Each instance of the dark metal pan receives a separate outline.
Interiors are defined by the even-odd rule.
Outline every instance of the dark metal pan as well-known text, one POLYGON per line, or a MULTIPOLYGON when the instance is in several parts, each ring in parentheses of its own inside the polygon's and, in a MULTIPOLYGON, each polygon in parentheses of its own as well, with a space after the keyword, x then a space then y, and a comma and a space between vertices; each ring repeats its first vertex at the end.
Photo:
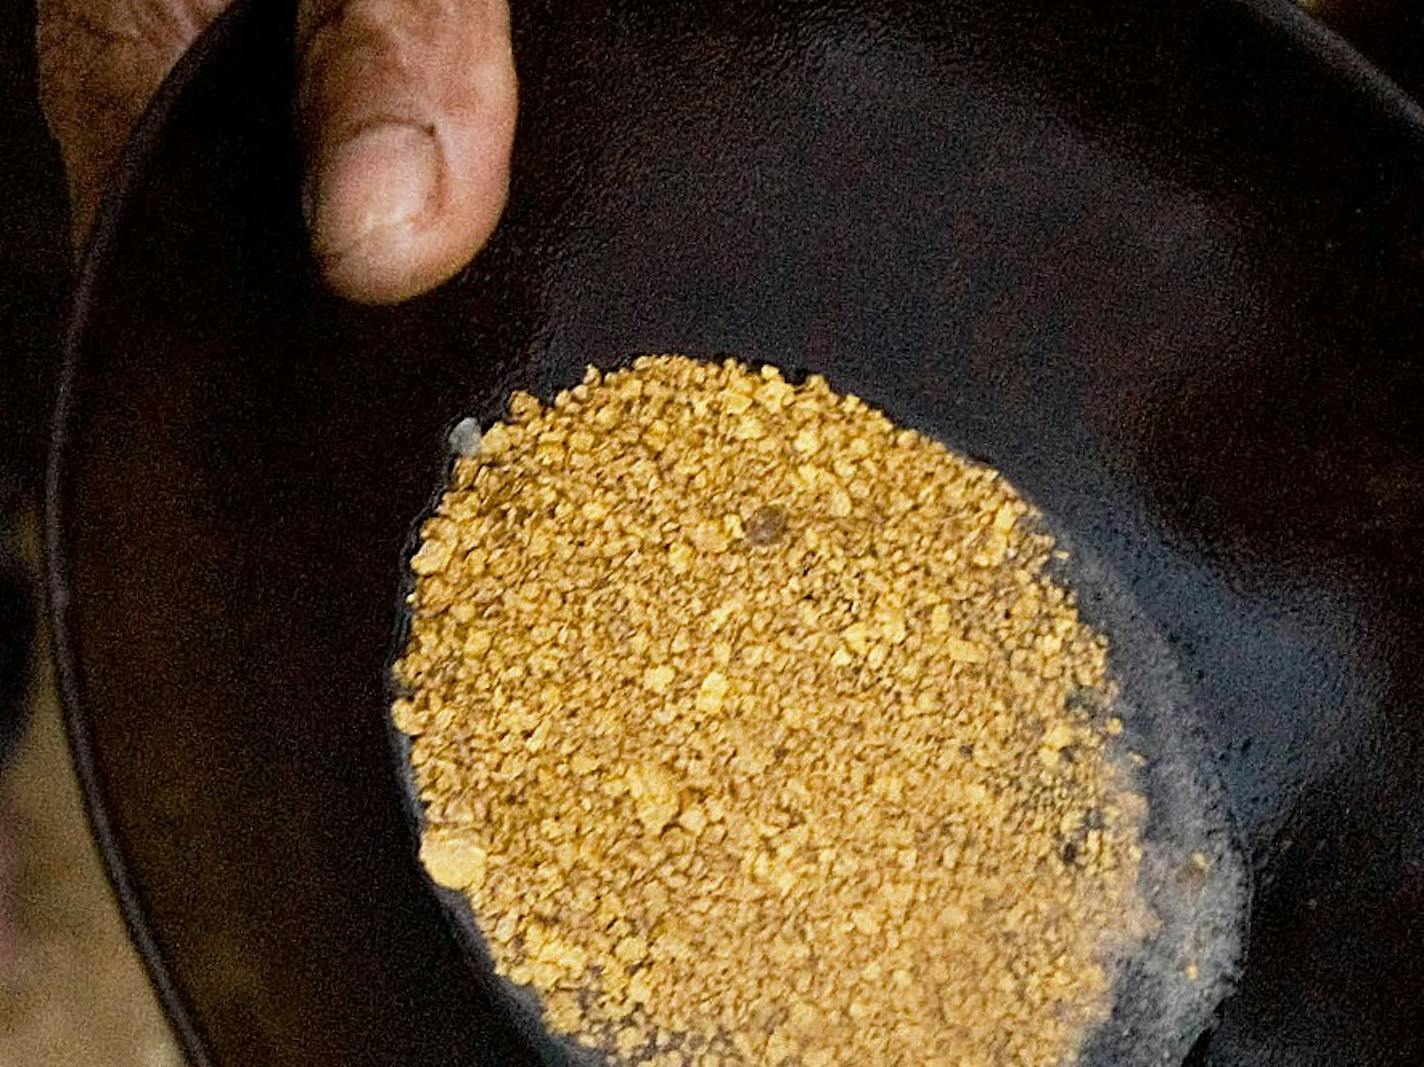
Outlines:
POLYGON ((323 294, 305 257, 292 126, 291 10, 277 3, 239 5, 182 67, 135 140, 88 263, 70 336, 49 481, 51 592, 66 705, 96 828, 137 941, 194 1061, 224 1065, 511 1064, 536 1062, 421 873, 385 720, 386 677, 406 538, 444 470, 445 429, 462 414, 493 414, 513 384, 547 391, 583 365, 643 351, 730 352, 807 367, 1000 468, 1120 576, 1169 642, 1205 723, 1255 877, 1251 943, 1240 988, 1190 1059, 1212 1065, 1424 1063, 1424 644, 1418 552, 1424 521, 1424 114, 1398 90, 1283 0, 778 3, 528 0, 515 5, 523 106, 510 209, 492 244, 458 280, 396 310, 358 309, 323 294))

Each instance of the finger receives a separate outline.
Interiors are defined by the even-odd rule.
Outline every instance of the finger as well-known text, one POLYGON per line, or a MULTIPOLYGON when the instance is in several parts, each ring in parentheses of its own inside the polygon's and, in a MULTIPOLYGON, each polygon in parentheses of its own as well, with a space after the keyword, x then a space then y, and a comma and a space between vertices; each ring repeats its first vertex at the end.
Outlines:
POLYGON ((516 111, 516 86, 506 0, 304 0, 298 23, 301 70, 299 121, 307 155, 305 205, 313 250, 329 286, 347 297, 373 303, 395 302, 431 288, 458 272, 494 229, 506 197, 516 111))
POLYGON ((39 64, 41 103, 49 125, 60 146, 70 190, 73 232, 76 245, 81 244, 90 230, 106 180, 118 160, 130 130, 177 59, 226 4, 228 0, 38 0, 36 40, 39 64))

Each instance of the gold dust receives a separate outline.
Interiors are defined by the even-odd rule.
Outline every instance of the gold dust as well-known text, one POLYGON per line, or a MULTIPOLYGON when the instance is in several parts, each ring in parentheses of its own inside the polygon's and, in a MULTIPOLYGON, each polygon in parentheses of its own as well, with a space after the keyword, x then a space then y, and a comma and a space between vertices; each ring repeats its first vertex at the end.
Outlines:
POLYGON ((540 993, 548 1025, 620 1063, 688 1067, 1072 1063, 1086 1032, 1110 1010, 1107 944, 1120 945, 1122 916, 1135 906, 1142 800, 1123 791, 1104 746, 1122 722, 1094 723, 1071 696, 1092 689, 1111 704, 1104 642, 1079 621, 1073 598, 1044 573, 1055 547, 1004 480, 812 377, 795 387, 773 369, 648 356, 622 372, 589 374, 550 406, 516 393, 508 420, 484 432, 479 454, 456 461, 452 482, 414 555, 413 627, 396 675, 409 694, 393 705, 394 723, 413 738, 412 758, 428 818, 421 855, 434 880, 467 893, 501 974, 540 993))

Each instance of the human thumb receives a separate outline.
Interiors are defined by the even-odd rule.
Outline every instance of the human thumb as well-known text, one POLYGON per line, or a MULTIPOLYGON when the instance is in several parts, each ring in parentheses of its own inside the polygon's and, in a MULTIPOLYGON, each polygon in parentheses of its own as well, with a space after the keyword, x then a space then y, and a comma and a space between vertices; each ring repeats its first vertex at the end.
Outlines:
POLYGON ((346 297, 369 303, 394 303, 433 288, 460 270, 492 233, 506 199, 517 105, 507 0, 303 0, 298 19, 300 78, 298 120, 306 154, 304 205, 314 254, 329 286, 346 297))

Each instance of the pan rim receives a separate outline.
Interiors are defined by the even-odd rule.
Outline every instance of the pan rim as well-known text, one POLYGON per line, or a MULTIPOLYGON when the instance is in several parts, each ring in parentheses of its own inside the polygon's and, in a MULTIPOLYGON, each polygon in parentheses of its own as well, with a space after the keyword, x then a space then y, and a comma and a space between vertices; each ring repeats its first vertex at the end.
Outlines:
POLYGON ((146 916, 142 899, 130 873, 88 727, 88 698, 76 644, 69 626, 70 585, 64 499, 76 388, 96 292, 113 259, 113 249, 129 205, 167 131, 171 113, 190 83, 206 68, 209 58, 222 50, 258 0, 237 0, 213 21, 169 72, 125 142, 121 157, 105 189, 90 237, 84 249, 61 332, 60 355, 49 434, 43 498, 43 546, 44 588, 56 683, 72 763, 79 781, 92 836, 126 928, 186 1062, 196 1067, 214 1067, 206 1042, 184 992, 174 978, 146 916))

